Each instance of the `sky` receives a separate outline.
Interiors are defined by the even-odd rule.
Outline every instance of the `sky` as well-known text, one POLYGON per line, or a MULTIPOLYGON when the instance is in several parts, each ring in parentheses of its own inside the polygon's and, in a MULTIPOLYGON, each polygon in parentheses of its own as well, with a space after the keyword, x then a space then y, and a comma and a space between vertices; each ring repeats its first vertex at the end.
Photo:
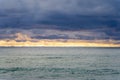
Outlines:
POLYGON ((22 44, 27 45, 29 44, 29 46, 34 44, 35 47, 36 43, 38 45, 46 45, 45 43, 46 42, 48 46, 50 44, 54 46, 55 44, 59 45, 60 44, 65 46, 68 45, 74 45, 81 46, 84 42, 85 46, 94 45, 98 46, 98 44, 103 45, 103 44, 107 44, 107 46, 120 46, 120 0, 0 0, 0 46, 5 46, 3 45, 10 46, 14 46, 19 44, 24 45, 22 44), (43 44, 40 42, 44 40, 43 44), (87 43, 89 43, 90 44, 85 44, 87 43))

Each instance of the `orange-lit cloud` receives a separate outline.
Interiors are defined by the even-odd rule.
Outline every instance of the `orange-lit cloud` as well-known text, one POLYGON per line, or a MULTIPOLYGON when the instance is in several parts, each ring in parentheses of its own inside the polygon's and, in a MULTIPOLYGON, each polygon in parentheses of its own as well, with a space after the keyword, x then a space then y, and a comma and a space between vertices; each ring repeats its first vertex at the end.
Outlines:
POLYGON ((14 34, 17 36, 15 39, 11 40, 0 40, 0 46, 5 46, 3 47, 12 46, 17 47, 15 46, 20 47, 26 47, 24 46, 28 47, 37 46, 35 47, 39 46, 37 47, 42 46, 52 46, 52 47, 57 46, 66 47, 68 46, 79 47, 77 46, 82 47, 120 47, 120 44, 115 44, 116 41, 112 40, 107 41, 105 40, 79 40, 69 39, 65 41, 62 39, 56 39, 52 40, 48 39, 40 39, 42 40, 33 39, 27 35, 25 34, 19 33, 14 34), (22 40, 18 42, 17 40, 22 40), (22 41, 23 40, 25 41, 22 41))
POLYGON ((18 33, 14 34, 18 37, 15 38, 15 40, 23 40, 28 41, 32 40, 29 36, 24 34, 18 33))

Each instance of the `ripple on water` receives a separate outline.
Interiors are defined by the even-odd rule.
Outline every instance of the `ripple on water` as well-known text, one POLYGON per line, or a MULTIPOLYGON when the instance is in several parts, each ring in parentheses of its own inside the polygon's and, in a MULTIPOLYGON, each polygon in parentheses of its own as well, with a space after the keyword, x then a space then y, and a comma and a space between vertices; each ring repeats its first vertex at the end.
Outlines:
POLYGON ((116 74, 120 74, 120 72, 116 70, 112 69, 95 69, 91 70, 87 69, 73 68, 44 68, 46 67, 40 68, 23 68, 18 67, 14 68, 0 68, 0 74, 5 73, 3 74, 11 72, 16 72, 23 71, 24 73, 24 71, 28 72, 33 71, 42 72, 40 71, 44 72, 59 73, 64 73, 62 74, 67 73, 75 75, 73 74, 77 74, 88 75, 86 74, 90 75, 88 74, 95 75, 109 75, 116 74))

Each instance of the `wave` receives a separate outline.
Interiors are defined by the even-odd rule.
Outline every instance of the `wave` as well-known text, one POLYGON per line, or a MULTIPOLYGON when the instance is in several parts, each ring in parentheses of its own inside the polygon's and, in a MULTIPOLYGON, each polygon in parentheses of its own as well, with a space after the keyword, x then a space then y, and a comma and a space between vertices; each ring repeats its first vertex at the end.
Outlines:
POLYGON ((0 68, 0 73, 6 73, 10 72, 23 71, 30 71, 35 69, 31 68, 23 68, 18 67, 14 68, 0 68))
POLYGON ((87 69, 73 68, 45 68, 47 67, 39 68, 25 68, 18 67, 14 68, 0 68, 0 74, 4 73, 15 72, 24 71, 28 72, 33 71, 42 72, 40 71, 45 72, 59 73, 63 73, 64 74, 65 73, 74 74, 72 75, 77 74, 81 74, 84 75, 82 74, 87 75, 87 74, 90 75, 88 74, 95 75, 107 75, 116 74, 120 74, 120 72, 116 70, 112 69, 95 69, 91 70, 87 69))

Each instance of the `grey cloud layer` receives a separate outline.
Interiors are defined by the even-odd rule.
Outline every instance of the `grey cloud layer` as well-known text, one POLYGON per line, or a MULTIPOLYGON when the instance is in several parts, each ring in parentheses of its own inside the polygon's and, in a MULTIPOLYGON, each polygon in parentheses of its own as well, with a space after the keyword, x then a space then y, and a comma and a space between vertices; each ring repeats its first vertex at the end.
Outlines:
POLYGON ((0 0, 0 3, 1 9, 22 9, 27 10, 32 13, 32 12, 35 13, 33 12, 38 13, 46 13, 46 14, 53 11, 62 13, 71 14, 83 14, 81 15, 89 14, 87 15, 94 14, 111 14, 115 12, 118 12, 119 6, 118 7, 119 3, 119 0, 0 0))
POLYGON ((111 25, 110 21, 113 21, 120 22, 118 18, 116 20, 116 16, 119 17, 120 15, 120 10, 119 5, 120 1, 118 0, 0 0, 0 29, 1 27, 3 28, 8 27, 13 28, 17 27, 18 28, 26 28, 27 25, 28 27, 27 28, 32 28, 30 27, 31 25, 40 24, 47 24, 67 26, 68 28, 72 26, 77 26, 81 28, 82 27, 94 26, 98 27, 98 25, 103 25, 103 26, 108 24, 108 26, 111 25), (106 18, 100 19, 101 16, 108 16, 111 18, 106 18), (87 23, 89 25, 84 25, 87 23), (96 22, 96 23, 93 22, 97 21, 96 22), (99 17, 96 17, 97 16, 99 17))
POLYGON ((1 10, 14 10, 12 9, 19 11, 17 12, 21 11, 19 10, 28 11, 29 14, 33 14, 35 16, 33 17, 38 16, 42 16, 40 17, 45 16, 51 14, 53 13, 51 12, 57 12, 65 14, 71 14, 88 15, 106 15, 115 14, 113 15, 119 14, 118 12, 119 8, 119 4, 118 0, 113 0, 115 1, 111 0, 0 0, 0 4, 1 10))
MULTIPOLYGON (((49 39, 61 39, 66 40, 73 39, 80 40, 78 39, 83 40, 104 40, 109 41, 110 39, 115 40, 120 40, 120 38, 118 37, 120 33, 120 32, 114 32, 114 29, 112 33, 113 34, 109 33, 109 31, 110 29, 105 30, 105 31, 101 29, 97 30, 88 30, 72 31, 64 31, 54 30, 38 29, 25 30, 21 29, 17 30, 19 29, 10 29, 12 30, 8 29, 2 29, 1 31, 0 29, 1 34, 0 32, 0 39, 3 40, 13 40, 17 37, 16 34, 19 33, 24 34, 22 35, 27 35, 33 39, 33 40, 36 39, 34 40, 49 39), (107 33, 105 32, 108 31, 107 33)), ((23 41, 22 39, 21 41, 23 41)))
MULTIPOLYGON (((120 40, 119 34, 120 32, 120 8, 119 3, 120 5, 120 0, 0 0, 0 29, 6 29, 7 31, 8 32, 0 31, 1 35, 5 34, 9 34, 10 32, 13 34, 18 33, 16 32, 21 32, 21 30, 26 34, 33 35, 30 37, 41 39, 86 39, 90 40, 89 39, 93 40, 94 39, 111 39, 120 40), (51 32, 48 31, 50 30, 56 30, 57 32, 55 33, 51 32), (59 31, 67 31, 68 33, 61 34, 63 33, 59 31), (88 30, 89 31, 84 33, 79 31, 88 30), (32 29, 36 29, 38 31, 36 31, 32 29), (29 29, 27 32, 26 29, 29 29), (77 33, 72 33, 72 32, 76 32, 77 33), (42 35, 38 35, 38 33, 40 34, 42 35), (86 35, 89 34, 91 35, 86 35)), ((4 38, 8 38, 6 37, 11 38, 7 36, 2 36, 1 39, 4 38)), ((15 37, 10 37, 13 38, 15 37)))

